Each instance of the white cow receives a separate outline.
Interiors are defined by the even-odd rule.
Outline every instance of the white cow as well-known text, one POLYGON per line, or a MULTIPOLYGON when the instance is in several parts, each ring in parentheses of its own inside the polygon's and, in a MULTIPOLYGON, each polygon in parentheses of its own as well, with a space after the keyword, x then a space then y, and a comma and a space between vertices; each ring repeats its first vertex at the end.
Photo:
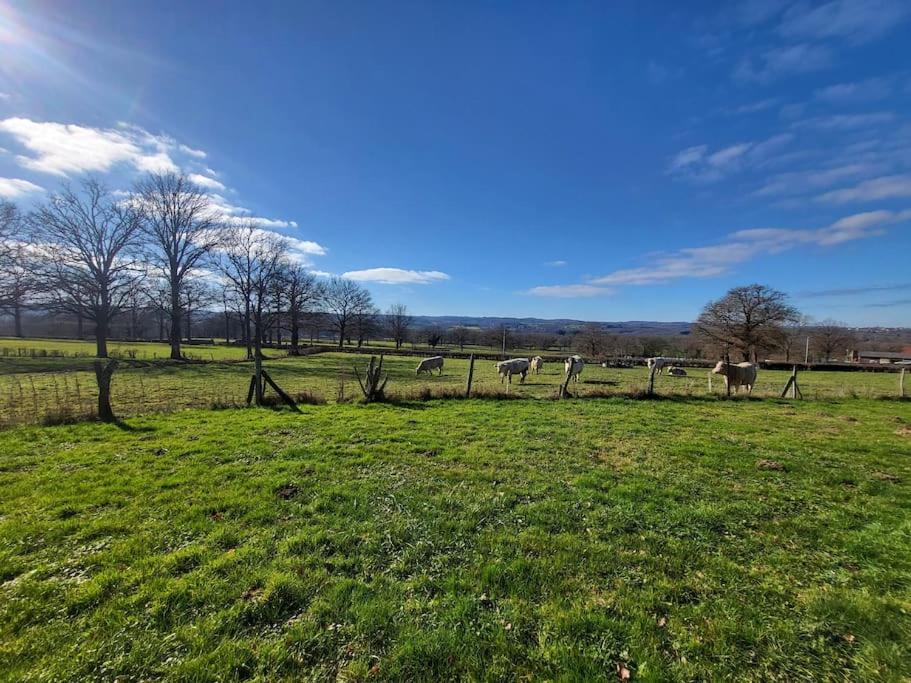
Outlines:
POLYGON ((520 383, 524 383, 530 367, 530 361, 526 358, 517 358, 508 360, 502 361, 496 363, 496 367, 501 383, 507 378, 509 385, 513 375, 521 375, 520 383))
POLYGON ((662 357, 653 357, 647 359, 647 365, 650 371, 654 368, 657 375, 658 374, 663 374, 663 370, 665 366, 669 366, 673 364, 673 359, 662 357))
POLYGON ((725 361, 719 361, 711 373, 724 375, 726 388, 728 385, 733 386, 735 394, 740 386, 746 386, 749 394, 751 394, 757 377, 757 367, 754 363, 744 362, 736 364, 725 363, 725 361))
POLYGON ((431 374, 434 369, 438 369, 440 376, 442 373, 444 358, 441 356, 436 356, 421 360, 421 361, 416 369, 416 376, 422 372, 426 372, 431 374))
POLYGON ((579 377, 584 367, 584 362, 581 356, 577 355, 573 355, 564 360, 564 374, 567 375, 575 382, 579 382, 579 377))
POLYGON ((544 365, 544 358, 540 356, 536 356, 531 359, 531 369, 536 375, 540 373, 543 369, 544 365))

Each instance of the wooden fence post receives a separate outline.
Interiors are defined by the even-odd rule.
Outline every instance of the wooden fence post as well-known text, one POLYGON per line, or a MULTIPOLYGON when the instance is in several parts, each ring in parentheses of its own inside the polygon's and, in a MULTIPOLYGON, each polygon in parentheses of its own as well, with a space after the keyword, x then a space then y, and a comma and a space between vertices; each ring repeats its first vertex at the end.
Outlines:
POLYGON ((725 351, 725 366, 726 372, 725 376, 726 394, 727 398, 730 398, 731 394, 731 384, 730 379, 727 373, 731 372, 730 371, 730 363, 729 354, 726 348, 725 351))
POLYGON ((475 356, 472 352, 469 359, 469 366, 467 378, 466 382, 465 397, 468 398, 470 397, 471 390, 473 378, 473 373, 475 356))
POLYGON ((650 369, 649 373, 648 388, 647 392, 649 396, 654 395, 654 383, 657 366, 656 362, 650 369))
POLYGON ((780 398, 785 398, 790 390, 792 399, 802 399, 802 393, 799 388, 797 379, 798 375, 798 369, 796 364, 792 366, 792 374, 781 393, 780 398))
POLYGON ((900 373, 899 382, 899 398, 905 398, 904 384, 906 369, 902 368, 900 373))

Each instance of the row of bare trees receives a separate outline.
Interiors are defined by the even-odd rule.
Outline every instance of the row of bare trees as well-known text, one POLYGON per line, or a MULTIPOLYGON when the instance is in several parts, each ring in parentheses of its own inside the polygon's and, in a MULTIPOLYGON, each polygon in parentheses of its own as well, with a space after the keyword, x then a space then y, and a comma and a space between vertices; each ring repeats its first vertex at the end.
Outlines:
POLYGON ((190 340, 193 317, 221 304, 227 318, 237 315, 250 358, 259 355, 266 329, 289 330, 292 354, 299 350, 300 329, 309 315, 320 309, 342 344, 353 337, 360 344, 379 332, 379 314, 368 291, 357 283, 336 277, 323 283, 298 262, 284 237, 259 227, 256 222, 219 215, 208 194, 178 173, 146 175, 129 194, 113 192, 91 177, 75 187, 66 185, 25 216, 10 202, 0 202, 0 310, 13 316, 16 335, 22 335, 22 314, 27 307, 76 317, 81 335, 83 320, 94 327, 97 357, 108 357, 107 344, 113 320, 129 311, 133 330, 141 311, 153 311, 159 319, 159 331, 168 335, 171 359, 182 359, 182 328, 190 340))

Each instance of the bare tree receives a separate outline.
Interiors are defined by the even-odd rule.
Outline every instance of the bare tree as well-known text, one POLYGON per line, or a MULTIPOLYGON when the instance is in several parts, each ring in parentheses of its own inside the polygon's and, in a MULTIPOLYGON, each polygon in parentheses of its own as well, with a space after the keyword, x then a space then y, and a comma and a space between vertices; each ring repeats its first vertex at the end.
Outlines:
POLYGON ((357 342, 358 349, 373 336, 377 334, 380 328, 379 319, 380 311, 371 303, 362 307, 355 312, 352 322, 352 329, 357 342))
POLYGON ((449 330, 449 336, 455 344, 459 346, 460 351, 463 351, 465 345, 471 343, 477 336, 476 331, 464 326, 455 326, 449 330))
POLYGON ((344 278, 334 277, 328 283, 325 293, 325 302, 329 315, 331 325, 338 335, 338 347, 342 348, 344 341, 351 332, 351 328, 356 315, 373 306, 372 298, 368 290, 355 282, 344 278))
POLYGON ((269 315, 267 305, 275 280, 278 276, 287 252, 287 243, 280 235, 260 228, 251 221, 238 226, 225 228, 221 240, 220 257, 217 263, 218 270, 231 284, 237 295, 243 301, 243 324, 247 331, 247 359, 261 359, 263 336, 269 315))
POLYGON ((407 340, 412 323, 412 317, 408 315, 407 308, 404 304, 394 304, 386 311, 386 318, 390 337, 394 341, 396 349, 400 349, 407 340))
POLYGON ((151 244, 149 261, 160 269, 168 285, 170 300, 170 354, 172 359, 181 359, 181 295, 185 280, 194 268, 200 266, 205 258, 216 245, 218 238, 218 220, 208 195, 184 175, 173 173, 148 174, 137 186, 135 202, 141 207, 144 216, 143 229, 151 244))
POLYGON ((27 245, 18 242, 12 246, 0 263, 0 310, 12 316, 14 323, 14 333, 16 337, 23 337, 22 314, 38 290, 38 282, 35 270, 35 252, 27 245))
POLYGON ((180 303, 184 318, 186 339, 187 343, 192 343, 192 326, 193 314, 216 302, 216 294, 211 284, 201 278, 185 278, 181 290, 180 303))
POLYGON ((425 329, 422 336, 427 344, 434 349, 442 342, 444 334, 442 329, 437 326, 432 326, 425 329))
MULTIPOLYGON (((119 201, 96 180, 90 179, 83 182, 79 193, 67 186, 60 193, 54 194, 29 217, 42 281, 42 291, 54 308, 73 313, 95 323, 96 355, 100 358, 108 357, 107 342, 111 321, 128 303, 143 275, 143 270, 136 259, 141 225, 141 215, 137 208, 119 201)), ((110 404, 110 382, 113 364, 103 367, 96 363, 96 376, 99 386, 98 412, 101 419, 109 421, 115 419, 110 404)))
POLYGON ((810 335, 813 349, 817 357, 829 362, 834 354, 839 351, 844 357, 854 342, 854 333, 842 323, 832 320, 825 320, 813 327, 810 335))
POLYGON ((593 359, 597 359, 605 354, 607 349, 607 336, 603 329, 598 325, 594 324, 586 324, 573 339, 574 348, 580 352, 583 356, 593 359))
POLYGON ((695 324, 695 328, 699 334, 718 344, 732 347, 740 352, 744 360, 757 361, 759 351, 778 347, 782 344, 784 326, 795 322, 799 316, 797 310, 789 304, 786 294, 763 285, 754 284, 732 289, 723 297, 706 305, 695 324))
POLYGON ((300 351, 300 330, 305 318, 309 314, 322 302, 324 295, 324 287, 313 274, 309 272, 300 264, 288 262, 283 265, 280 276, 288 301, 288 326, 290 337, 290 355, 298 355, 300 351))

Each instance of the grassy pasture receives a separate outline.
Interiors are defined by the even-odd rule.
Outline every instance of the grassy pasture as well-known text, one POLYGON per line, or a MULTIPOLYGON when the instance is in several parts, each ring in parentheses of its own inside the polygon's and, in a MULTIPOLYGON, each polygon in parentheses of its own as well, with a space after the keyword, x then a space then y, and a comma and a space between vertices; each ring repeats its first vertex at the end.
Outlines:
MULTIPOLYGON (((8 359, 38 357, 42 359, 60 361, 61 368, 65 369, 67 361, 79 359, 91 361, 96 349, 94 341, 84 340, 0 337, 0 359, 8 359)), ((112 356, 145 360, 167 359, 170 354, 170 348, 168 344, 153 342, 134 342, 108 341, 109 352, 112 356)), ((183 354, 189 359, 206 361, 221 360, 242 360, 246 353, 239 347, 214 344, 193 344, 182 345, 183 354)))
MULTIPOLYGON (((167 361, 125 361, 115 375, 112 388, 114 409, 121 415, 129 416, 199 407, 240 405, 244 401, 252 368, 250 363, 237 362, 175 363, 167 361)), ((90 414, 95 408, 96 396, 91 357, 38 358, 0 356, 0 424, 35 423, 49 416, 90 414)), ((295 394, 309 391, 334 402, 340 395, 350 399, 360 395, 352 366, 366 367, 369 356, 345 353, 326 353, 297 358, 274 354, 265 367, 285 390, 295 394)), ((896 373, 814 371, 801 373, 800 382, 805 398, 895 397, 899 386, 896 373)), ((469 361, 447 358, 442 376, 414 375, 417 357, 389 356, 384 360, 389 376, 388 392, 396 396, 413 397, 425 390, 461 390, 464 386, 469 361)), ((574 389, 580 396, 643 392, 647 385, 647 368, 607 369, 588 364, 574 389)), ((525 384, 513 383, 510 394, 522 397, 553 398, 562 379, 562 364, 548 363, 542 375, 529 375, 525 384)), ((708 396, 707 370, 690 368, 688 378, 658 376, 655 390, 662 395, 708 396)), ((474 388, 481 392, 505 393, 506 387, 500 383, 492 361, 478 361, 475 366, 474 388)), ((787 380, 787 371, 761 371, 754 396, 777 397, 787 380)), ((713 393, 721 395, 724 384, 716 377, 713 382, 713 393)), ((221 352, 243 353, 241 349, 215 347, 221 352)))
POLYGON ((456 677, 491 680, 616 680, 623 669, 636 680, 902 680, 911 676, 911 410, 900 401, 719 401, 696 397, 652 402, 618 398, 577 401, 435 401, 397 405, 304 406, 304 415, 268 410, 196 411, 131 419, 125 426, 86 424, 46 428, 22 427, 0 433, 0 680, 438 680, 456 677), (759 469, 759 460, 775 460, 784 470, 759 469))

